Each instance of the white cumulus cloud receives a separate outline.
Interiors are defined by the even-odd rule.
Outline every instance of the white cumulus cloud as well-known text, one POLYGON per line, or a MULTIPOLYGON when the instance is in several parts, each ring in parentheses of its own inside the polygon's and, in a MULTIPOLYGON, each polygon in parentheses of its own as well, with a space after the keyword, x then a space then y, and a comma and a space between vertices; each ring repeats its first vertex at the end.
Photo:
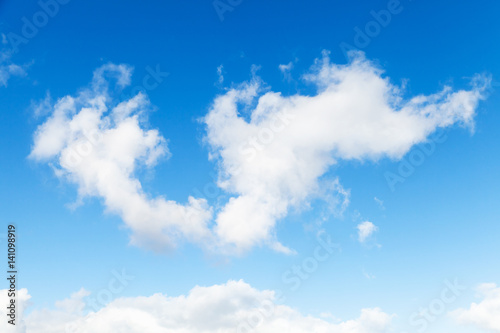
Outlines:
POLYGON ((415 144, 426 141, 427 137, 437 129, 457 124, 472 126, 476 108, 488 83, 487 78, 477 78, 473 83, 471 90, 461 90, 454 92, 449 86, 434 95, 421 95, 408 99, 404 99, 400 88, 391 84, 381 70, 368 61, 358 52, 348 65, 333 65, 325 52, 323 59, 317 61, 311 72, 304 77, 318 88, 316 94, 284 96, 279 92, 269 91, 257 77, 235 88, 216 98, 205 119, 207 130, 206 139, 211 148, 211 157, 216 159, 220 170, 219 186, 234 195, 216 216, 215 232, 219 240, 235 251, 244 251, 261 243, 276 244, 274 229, 277 221, 284 218, 292 207, 299 206, 319 193, 325 186, 324 176, 330 168, 341 160, 375 160, 385 157, 400 159, 415 144))
POLYGON ((56 174, 77 185, 79 197, 94 196, 102 198, 107 210, 119 214, 130 230, 132 243, 158 250, 174 247, 181 239, 196 243, 203 247, 234 254, 245 252, 256 246, 266 245, 276 250, 288 253, 293 252, 278 241, 275 231, 276 223, 287 216, 292 208, 303 208, 316 199, 339 203, 338 194, 346 198, 339 209, 344 210, 349 198, 336 178, 326 176, 331 167, 342 160, 375 160, 386 157, 399 159, 414 145, 424 141, 437 129, 458 124, 472 127, 478 102, 482 98, 489 79, 476 77, 470 90, 453 91, 449 86, 436 94, 405 99, 399 88, 391 84, 379 69, 358 53, 347 65, 332 64, 326 54, 304 78, 318 88, 315 94, 285 96, 265 88, 261 81, 255 78, 234 88, 215 98, 204 120, 206 127, 206 138, 212 159, 216 161, 219 174, 218 186, 232 197, 221 208, 213 209, 204 199, 189 197, 186 203, 180 203, 161 197, 153 198, 143 191, 140 181, 133 175, 138 167, 153 167, 162 156, 169 156, 166 140, 156 129, 149 129, 144 116, 150 108, 148 98, 141 93, 117 105, 109 92, 109 78, 114 78, 119 89, 130 84, 131 69, 125 65, 108 64, 96 70, 91 86, 76 95, 59 98, 51 108, 50 116, 36 131, 30 158, 52 164, 56 174))
POLYGON ((79 197, 97 196, 102 198, 108 210, 119 214, 125 223, 132 231, 131 243, 157 250, 173 247, 179 239, 185 239, 195 242, 203 240, 211 236, 207 224, 211 217, 211 212, 205 200, 190 197, 185 205, 161 197, 151 198, 143 191, 140 181, 134 177, 134 171, 140 166, 153 167, 160 157, 170 155, 165 140, 156 129, 146 130, 141 118, 151 106, 146 96, 141 93, 130 99, 114 105, 108 93, 107 77, 114 77, 121 88, 130 83, 131 68, 127 66, 108 64, 95 71, 91 88, 82 91, 76 96, 66 96, 56 101, 51 115, 36 131, 30 157, 39 161, 56 161, 55 171, 57 175, 77 184, 79 197))
POLYGON ((481 285, 476 289, 482 298, 481 302, 471 304, 469 309, 465 309, 461 308, 451 312, 450 314, 455 320, 461 324, 468 324, 473 325, 479 328, 496 332, 500 332, 500 287, 493 283, 486 283, 481 285))
MULTIPOLYGON (((333 322, 317 317, 302 314, 296 310, 280 303, 275 292, 268 290, 257 290, 241 280, 208 287, 195 287, 186 295, 171 297, 160 293, 147 297, 129 297, 116 299, 97 311, 84 312, 85 298, 89 294, 83 289, 74 294, 70 298, 57 303, 55 309, 45 309, 35 310, 28 315, 20 317, 25 326, 17 332, 38 333, 107 333, 111 332, 134 333, 166 333, 244 333, 248 332, 263 333, 289 332, 294 333, 379 333, 388 332, 393 315, 388 314, 377 308, 363 309, 357 319, 338 322, 333 322)), ((6 290, 0 290, 2 296, 6 290)), ((24 298, 19 303, 24 304, 24 298)))

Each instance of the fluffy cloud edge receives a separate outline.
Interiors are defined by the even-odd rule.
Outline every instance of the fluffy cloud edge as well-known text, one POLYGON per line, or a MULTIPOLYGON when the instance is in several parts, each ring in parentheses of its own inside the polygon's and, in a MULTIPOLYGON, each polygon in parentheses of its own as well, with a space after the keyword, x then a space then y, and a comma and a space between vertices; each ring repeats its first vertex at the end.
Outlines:
MULTIPOLYGON (((90 294, 83 289, 73 294, 67 299, 57 302, 54 309, 38 309, 18 319, 21 323, 19 333, 76 333, 91 332, 95 333, 119 331, 125 333, 147 332, 194 333, 246 333, 250 332, 261 333, 289 332, 298 333, 314 332, 319 333, 379 333, 388 332, 394 315, 385 313, 379 308, 363 308, 359 317, 351 320, 333 322, 313 316, 302 314, 297 310, 283 304, 277 294, 270 290, 258 290, 240 280, 207 287, 196 286, 186 295, 171 297, 160 293, 145 297, 123 297, 115 299, 96 311, 85 311, 85 298, 90 294)), ((26 289, 22 289, 23 297, 18 298, 18 305, 25 308, 30 297, 26 289)), ((5 303, 6 294, 4 290, 0 290, 0 302, 5 303)), ((3 328, 6 333, 13 331, 2 321, 3 328)), ((0 314, 5 318, 5 311, 2 307, 0 314)))
POLYGON ((219 186, 234 196, 216 215, 215 235, 235 252, 243 252, 259 244, 276 242, 273 233, 276 223, 286 217, 292 207, 303 204, 315 196, 324 185, 322 178, 339 160, 377 160, 383 158, 400 159, 416 144, 426 141, 429 135, 438 129, 459 124, 473 129, 477 103, 485 98, 484 93, 491 80, 485 76, 476 76, 473 80, 471 90, 454 91, 449 87, 444 87, 442 91, 431 95, 420 95, 407 99, 403 98, 402 88, 390 84, 389 78, 383 76, 383 71, 365 58, 362 53, 353 53, 350 64, 340 65, 331 63, 327 52, 322 59, 318 59, 305 79, 317 87, 317 92, 310 95, 299 95, 284 96, 279 92, 272 91, 257 77, 230 90, 216 98, 204 120, 207 128, 206 140, 219 169, 219 186))
POLYGON ((285 97, 264 87, 262 81, 256 78, 216 97, 205 118, 206 136, 211 158, 216 161, 219 174, 218 186, 231 197, 217 212, 204 198, 189 197, 184 205, 161 196, 151 199, 133 173, 139 167, 151 168, 163 157, 170 155, 165 138, 155 129, 149 129, 143 118, 151 107, 148 97, 141 93, 117 104, 108 88, 112 78, 120 90, 130 84, 132 68, 126 65, 107 64, 95 70, 91 85, 74 96, 69 95, 58 99, 51 107, 52 113, 36 130, 30 158, 53 165, 57 175, 77 185, 79 197, 94 196, 102 198, 106 209, 119 215, 131 232, 131 244, 159 251, 174 249, 179 242, 186 241, 200 245, 204 249, 235 255, 244 253, 257 246, 266 246, 285 253, 294 253, 278 241, 275 229, 277 222, 286 218, 292 208, 302 206, 315 199, 331 200, 331 193, 342 194, 342 186, 323 177, 340 160, 375 160, 386 157, 398 159, 438 128, 461 124, 472 128, 478 102, 483 99, 490 79, 478 76, 472 84, 472 89, 455 91, 448 87, 435 94, 404 99, 400 88, 391 84, 380 69, 357 53, 347 65, 332 64, 326 53, 303 78, 317 86, 317 92, 309 96, 297 94, 285 97))
POLYGON ((358 235, 358 241, 361 243, 365 243, 374 233, 378 231, 379 228, 371 222, 369 221, 364 221, 357 225, 358 235))
POLYGON ((478 295, 482 298, 480 302, 473 302, 468 309, 460 308, 449 313, 450 316, 458 323, 462 325, 472 325, 481 329, 489 330, 495 332, 500 332, 500 287, 493 283, 483 283, 476 288, 478 295))

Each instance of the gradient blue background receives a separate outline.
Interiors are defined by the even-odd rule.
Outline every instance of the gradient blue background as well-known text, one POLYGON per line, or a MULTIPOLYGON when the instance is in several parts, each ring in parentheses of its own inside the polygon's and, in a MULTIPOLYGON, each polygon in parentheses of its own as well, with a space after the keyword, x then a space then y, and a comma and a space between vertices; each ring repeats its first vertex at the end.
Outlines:
MULTIPOLYGON (((132 86, 140 85, 148 67, 158 66, 170 74, 156 89, 147 92, 157 111, 150 115, 149 123, 168 139, 172 157, 141 178, 146 191, 182 202, 211 181, 215 166, 207 160, 208 151, 202 141, 204 128, 197 120, 205 114, 213 98, 225 88, 249 78, 252 64, 261 66, 258 74, 274 90, 289 94, 312 88, 299 79, 324 50, 330 50, 333 62, 347 63, 339 43, 354 44, 354 28, 373 20, 370 11, 386 9, 388 1, 277 1, 245 0, 220 21, 211 1, 71 1, 10 59, 17 64, 29 64, 26 78, 12 78, 6 87, 0 87, 0 228, 12 223, 18 225, 20 286, 28 288, 35 308, 46 307, 83 287, 94 292, 106 287, 113 269, 124 269, 137 278, 118 296, 150 295, 159 291, 171 295, 185 294, 195 285, 210 285, 240 278, 259 289, 286 289, 290 286, 282 283, 281 274, 313 253, 316 243, 314 235, 305 231, 303 225, 319 218, 316 210, 294 214, 278 225, 278 237, 299 254, 288 256, 259 248, 241 258, 213 257, 187 244, 171 255, 158 255, 128 245, 128 235, 117 216, 105 214, 99 199, 88 200, 74 211, 66 207, 76 199, 75 188, 58 180, 49 167, 28 160, 34 130, 43 119, 34 116, 30 103, 43 99, 48 91, 54 99, 74 93, 89 82, 94 69, 107 62, 131 64, 135 69, 132 86), (284 80, 277 66, 295 60, 291 82, 284 80), (223 64, 224 84, 218 85, 217 67, 223 64)), ((417 307, 433 299, 443 287, 443 280, 457 278, 470 288, 481 282, 499 282, 500 225, 498 197, 500 165, 498 124, 500 101, 495 80, 500 76, 499 21, 500 3, 492 0, 471 2, 417 0, 400 2, 403 9, 362 51, 380 66, 395 85, 408 78, 407 96, 438 91, 446 84, 465 89, 474 73, 490 73, 494 81, 487 100, 479 105, 474 134, 460 127, 447 131, 447 140, 392 193, 383 175, 396 170, 400 162, 382 160, 375 163, 341 163, 331 171, 351 193, 351 203, 343 218, 333 218, 323 226, 342 247, 342 252, 325 263, 295 292, 287 292, 287 304, 314 315, 327 311, 343 318, 357 317, 360 308, 380 306, 387 313, 397 312, 403 320, 417 307), (375 238, 382 247, 362 247, 356 240, 356 224, 363 220, 372 220, 380 229, 375 238), (378 206, 373 197, 384 200, 385 211, 378 206), (362 271, 377 276, 367 280, 362 271), (362 220, 352 217, 359 211, 362 220)), ((30 18, 40 9, 36 2, 2 1, 0 7, 0 33, 21 32, 23 15, 30 18)), ((467 304, 473 294, 471 288, 455 305, 467 304)))

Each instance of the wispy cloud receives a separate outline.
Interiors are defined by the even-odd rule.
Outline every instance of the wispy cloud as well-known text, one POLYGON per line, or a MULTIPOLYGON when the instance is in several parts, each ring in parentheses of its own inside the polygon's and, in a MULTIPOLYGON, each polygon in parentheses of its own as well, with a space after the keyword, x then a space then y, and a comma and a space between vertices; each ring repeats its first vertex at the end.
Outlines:
POLYGON ((39 117, 41 117, 49 115, 52 111, 53 106, 53 102, 49 91, 48 93, 48 90, 44 98, 40 100, 36 101, 32 101, 30 106, 33 111, 34 116, 38 118, 39 117))
POLYGON ((380 199, 376 197, 374 197, 374 201, 377 203, 381 210, 385 210, 385 208, 383 200, 380 199))
POLYGON ((218 78, 217 82, 220 86, 221 85, 224 83, 224 69, 223 65, 221 65, 217 67, 217 76, 218 78))
POLYGON ((27 66, 23 65, 23 66, 16 64, 11 61, 11 52, 7 51, 0 51, 0 86, 8 87, 8 81, 13 77, 25 77, 27 74, 26 70, 27 66))
POLYGON ((281 64, 279 65, 279 69, 281 72, 285 80, 290 81, 291 81, 292 77, 291 75, 291 71, 293 68, 293 62, 291 61, 287 64, 281 64))

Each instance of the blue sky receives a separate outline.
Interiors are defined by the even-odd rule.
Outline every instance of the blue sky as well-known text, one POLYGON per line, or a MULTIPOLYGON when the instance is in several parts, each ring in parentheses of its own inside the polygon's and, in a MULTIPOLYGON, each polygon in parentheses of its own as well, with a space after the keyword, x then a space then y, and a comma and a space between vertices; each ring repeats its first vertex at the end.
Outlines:
MULTIPOLYGON (((483 332, 500 330, 495 304, 500 304, 498 256, 500 250, 497 196, 499 186, 498 87, 498 3, 490 1, 456 3, 451 1, 366 1, 353 3, 334 1, 246 1, 194 2, 170 1, 70 1, 57 2, 58 11, 31 37, 14 46, 12 37, 23 36, 26 23, 43 10, 41 4, 0 1, 1 60, 0 64, 1 170, 0 204, 2 229, 13 223, 18 227, 19 288, 25 288, 31 297, 24 323, 26 332, 45 332, 37 320, 45 310, 53 320, 53 332, 64 332, 72 321, 92 330, 88 313, 94 311, 104 323, 114 323, 101 309, 115 308, 117 299, 130 300, 159 293, 175 297, 188 294, 196 285, 211 289, 218 285, 236 298, 281 289, 287 297, 283 303, 295 312, 294 326, 320 332, 417 332, 421 326, 407 322, 414 312, 440 297, 446 281, 458 281, 467 288, 429 324, 425 331, 483 332), (51 139, 55 129, 42 130, 54 117, 57 101, 68 95, 78 99, 77 111, 93 102, 86 94, 105 98, 109 110, 140 92, 148 98, 139 102, 137 130, 95 148, 96 160, 65 168, 61 154, 79 134, 76 129, 58 150, 43 144, 43 138, 51 139), (155 198, 165 198, 175 204, 151 214, 178 231, 162 234, 147 217, 148 209, 133 211, 129 202, 119 199, 121 182, 99 176, 100 163, 114 162, 124 180, 139 181, 145 204, 152 209, 155 198), (260 133, 267 128, 257 118, 290 109, 300 120, 278 133, 255 159, 244 159, 236 152, 246 133, 260 133), (294 291, 282 276, 315 254, 318 234, 329 237, 341 247, 316 268, 294 291), (184 222, 161 219, 175 210, 189 209, 188 196, 206 201, 193 230, 183 231, 184 222), (135 278, 96 309, 89 305, 90 299, 106 289, 114 271, 124 270, 135 278), (411 98, 439 93, 449 86, 440 98, 427 97, 425 105, 413 106, 411 98), (68 299, 81 312, 77 314, 56 306, 57 301, 68 299), (109 81, 110 88, 92 86, 93 75, 100 67, 104 72, 94 77, 109 81), (348 59, 340 46, 348 44, 363 52, 348 59), (405 177, 398 173, 400 167, 422 157, 405 177), (372 14, 390 9, 390 17, 380 25, 372 14), (136 150, 122 146, 134 133, 139 135, 136 150), (361 240, 359 226, 369 221, 367 238, 361 240), (233 103, 240 113, 229 117, 232 108, 218 102, 233 103), (483 316, 470 310, 472 301, 478 303, 483 316), (115 77, 131 80, 120 89, 115 77), (387 176, 404 180, 391 187, 387 176), (243 167, 242 173, 234 173, 227 165, 243 167), (433 146, 432 152, 422 152, 424 142, 433 146), (133 159, 133 173, 122 160, 133 159), (168 241, 154 237, 172 236, 177 246, 168 241), (325 322, 309 324, 308 315, 325 322), (407 120, 396 115, 409 108, 407 120), (217 181, 218 174, 227 181, 227 187, 217 181), (273 93, 281 93, 282 100, 272 100, 273 93), (238 288, 227 282, 243 280, 238 288), (357 33, 367 34, 361 44, 357 33), (359 312, 368 308, 367 320, 359 312), (248 103, 244 96, 255 94, 248 103), (295 187, 295 179, 305 180, 295 187)), ((104 113, 97 128, 104 137, 133 117, 130 113, 123 119, 104 113)), ((277 329, 275 318, 269 318, 252 328, 256 333, 277 329)), ((238 318, 220 332, 237 331, 238 318)), ((126 332, 141 331, 131 322, 126 332)), ((180 322, 170 330, 187 328, 180 322)), ((192 333, 206 327, 193 325, 192 333)))

